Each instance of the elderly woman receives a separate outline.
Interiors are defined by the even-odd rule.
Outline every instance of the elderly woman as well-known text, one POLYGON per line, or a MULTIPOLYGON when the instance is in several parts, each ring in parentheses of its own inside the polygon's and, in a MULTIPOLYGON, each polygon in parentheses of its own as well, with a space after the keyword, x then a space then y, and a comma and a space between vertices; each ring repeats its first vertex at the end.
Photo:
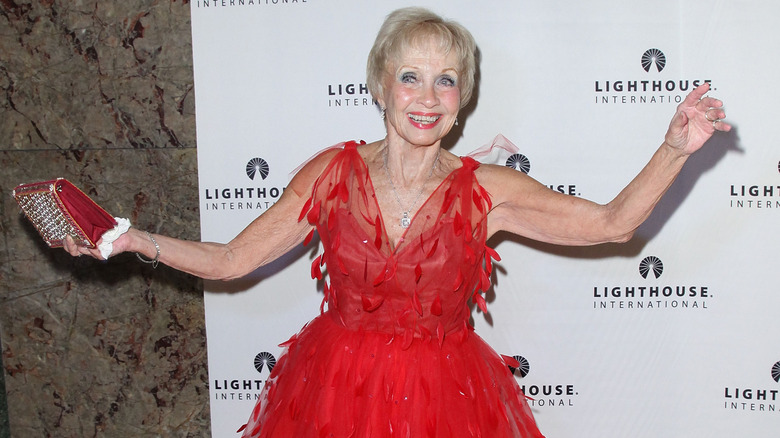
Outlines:
MULTIPOLYGON (((441 141, 457 123, 458 111, 469 101, 474 87, 475 43, 468 31, 425 10, 412 7, 391 13, 381 28, 368 60, 368 87, 381 108, 387 137, 369 144, 349 142, 319 154, 297 174, 279 201, 227 244, 188 242, 132 229, 113 244, 117 252, 130 251, 210 280, 238 278, 269 262, 318 231, 324 251, 312 264, 312 275, 321 279, 321 266, 327 265, 331 283, 326 285, 323 312, 286 343, 286 352, 277 364, 243 432, 248 437, 541 437, 522 393, 507 367, 513 359, 498 355, 477 336, 469 324, 469 300, 484 308, 481 292, 488 288, 492 262, 498 255, 484 243, 493 234, 502 230, 553 244, 580 245, 628 241, 675 178, 689 155, 699 149, 715 130, 729 131, 721 101, 705 96, 709 85, 698 86, 678 107, 661 146, 641 173, 610 203, 602 205, 554 192, 522 173, 506 167, 483 165, 441 149, 441 141)), ((65 247, 72 255, 99 253, 69 242, 65 247)))

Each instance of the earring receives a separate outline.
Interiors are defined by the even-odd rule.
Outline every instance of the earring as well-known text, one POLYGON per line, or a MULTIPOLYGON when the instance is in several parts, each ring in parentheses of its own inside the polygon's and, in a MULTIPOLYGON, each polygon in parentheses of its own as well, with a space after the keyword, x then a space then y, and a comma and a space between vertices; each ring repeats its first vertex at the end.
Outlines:
POLYGON ((386 114, 386 108, 381 108, 381 119, 384 120, 385 120, 386 114))
POLYGON ((457 126, 459 125, 458 119, 456 117, 454 125, 457 126))

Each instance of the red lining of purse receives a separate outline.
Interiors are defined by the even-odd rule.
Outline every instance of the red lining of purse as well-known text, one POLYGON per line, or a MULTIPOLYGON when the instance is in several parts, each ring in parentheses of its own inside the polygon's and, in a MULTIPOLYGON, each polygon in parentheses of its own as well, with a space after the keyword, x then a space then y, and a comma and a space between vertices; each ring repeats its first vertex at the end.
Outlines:
MULTIPOLYGON (((82 191, 68 181, 62 178, 59 179, 19 185, 14 191, 15 196, 27 196, 36 193, 48 193, 51 197, 66 220, 80 235, 73 238, 84 240, 83 244, 90 248, 94 248, 104 233, 117 225, 116 220, 82 191)), ((54 248, 64 246, 61 239, 48 239, 39 228, 39 233, 46 239, 49 246, 54 248)))
POLYGON ((113 228, 117 225, 115 219, 85 194, 70 182, 64 179, 58 179, 55 184, 55 193, 58 199, 69 213, 73 221, 73 225, 81 229, 93 244, 100 240, 101 236, 107 231, 113 228))

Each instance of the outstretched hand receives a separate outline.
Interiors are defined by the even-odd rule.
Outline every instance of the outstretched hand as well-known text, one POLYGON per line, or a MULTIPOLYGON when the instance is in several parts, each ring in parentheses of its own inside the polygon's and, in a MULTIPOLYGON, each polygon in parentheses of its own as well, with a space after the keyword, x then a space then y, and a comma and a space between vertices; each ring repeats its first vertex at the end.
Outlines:
MULTIPOLYGON (((99 260, 105 260, 97 248, 90 248, 80 245, 73 240, 70 236, 66 236, 63 242, 63 249, 72 256, 77 257, 84 255, 87 255, 99 260)), ((113 247, 112 256, 128 250, 129 241, 130 237, 129 232, 122 235, 113 242, 113 247)), ((96 244, 98 245, 103 242, 101 238, 96 244)))
POLYGON ((687 155, 694 153, 717 131, 729 132, 733 126, 722 120, 726 117, 723 107, 723 102, 719 100, 705 95, 710 89, 709 83, 703 83, 688 94, 683 102, 677 107, 677 111, 671 122, 665 137, 665 143, 687 155))

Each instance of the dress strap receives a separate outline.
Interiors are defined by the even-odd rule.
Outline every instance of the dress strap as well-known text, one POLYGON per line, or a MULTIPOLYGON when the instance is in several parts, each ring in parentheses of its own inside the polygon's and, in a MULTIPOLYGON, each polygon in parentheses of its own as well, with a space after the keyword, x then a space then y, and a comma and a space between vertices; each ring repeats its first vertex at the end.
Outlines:
POLYGON ((357 146, 365 144, 365 141, 361 140, 356 141, 354 140, 344 142, 340 142, 334 145, 325 148, 318 151, 304 161, 297 167, 289 173, 289 179, 291 180, 302 168, 316 157, 324 153, 333 149, 341 149, 356 148, 357 146))
POLYGON ((519 149, 512 142, 499 133, 491 142, 467 154, 466 157, 476 160, 483 164, 489 164, 506 165, 509 158, 513 155, 519 153, 519 149))

